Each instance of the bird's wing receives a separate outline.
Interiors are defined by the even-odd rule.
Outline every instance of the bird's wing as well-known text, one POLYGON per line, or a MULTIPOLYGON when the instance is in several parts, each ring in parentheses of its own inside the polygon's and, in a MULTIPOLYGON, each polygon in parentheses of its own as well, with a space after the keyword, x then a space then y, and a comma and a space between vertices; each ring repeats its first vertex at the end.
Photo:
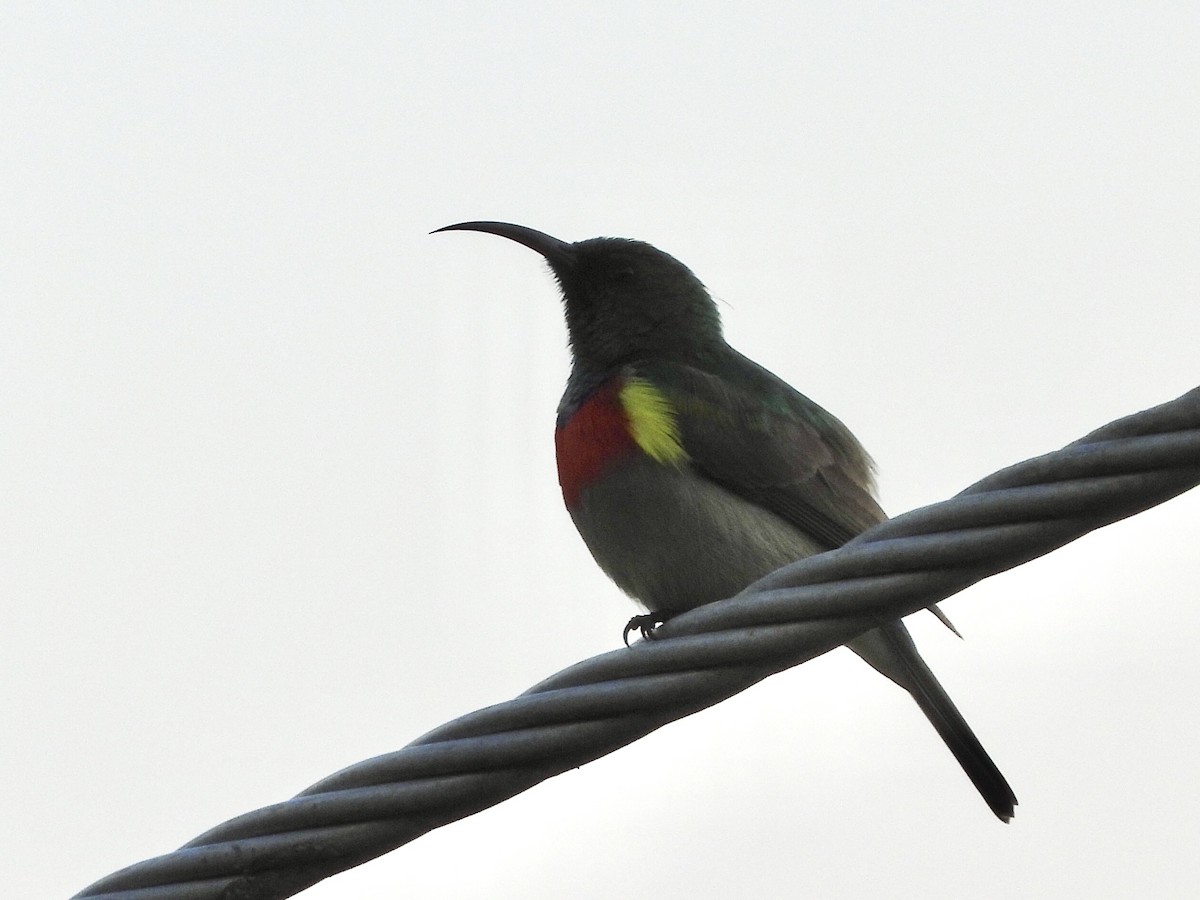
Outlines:
POLYGON ((701 368, 672 361, 652 361, 630 367, 626 377, 645 378, 665 395, 677 420, 680 441, 695 472, 743 498, 768 509, 832 550, 886 517, 873 496, 870 459, 847 428, 828 412, 752 361, 736 354, 717 365, 701 368))

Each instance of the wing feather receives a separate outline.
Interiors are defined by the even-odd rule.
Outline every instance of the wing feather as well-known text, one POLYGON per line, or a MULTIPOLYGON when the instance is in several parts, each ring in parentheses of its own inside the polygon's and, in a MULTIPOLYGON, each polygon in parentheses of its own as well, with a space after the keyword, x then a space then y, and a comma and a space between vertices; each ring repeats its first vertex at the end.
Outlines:
POLYGON ((871 460, 847 428, 827 411, 751 360, 731 351, 732 355, 707 368, 664 360, 640 363, 627 369, 625 375, 648 379, 667 396, 677 417, 680 439, 695 472, 736 494, 775 513, 831 550, 886 517, 874 498, 871 460))

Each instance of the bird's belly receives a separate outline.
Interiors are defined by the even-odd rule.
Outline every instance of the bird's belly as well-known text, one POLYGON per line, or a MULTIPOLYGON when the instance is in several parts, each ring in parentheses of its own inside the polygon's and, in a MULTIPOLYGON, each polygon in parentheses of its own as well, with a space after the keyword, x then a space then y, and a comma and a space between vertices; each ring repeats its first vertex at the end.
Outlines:
POLYGON ((821 547, 778 516, 685 469, 661 465, 645 457, 633 457, 614 467, 599 481, 585 489, 571 517, 598 564, 619 587, 651 611, 675 613, 733 595, 758 578, 783 565, 821 551, 821 547))

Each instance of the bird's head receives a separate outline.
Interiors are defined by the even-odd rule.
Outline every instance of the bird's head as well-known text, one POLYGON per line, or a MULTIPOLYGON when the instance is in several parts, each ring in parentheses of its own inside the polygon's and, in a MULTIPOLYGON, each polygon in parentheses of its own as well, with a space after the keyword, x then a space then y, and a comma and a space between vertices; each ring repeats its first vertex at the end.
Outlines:
POLYGON ((608 369, 634 359, 661 356, 687 359, 723 344, 720 321, 715 303, 699 279, 674 257, 646 243, 634 240, 600 237, 570 244, 533 229, 508 223, 477 221, 451 225, 437 231, 459 230, 480 231, 508 238, 535 250, 545 258, 559 284, 563 298, 571 348, 576 360, 590 367, 608 369))

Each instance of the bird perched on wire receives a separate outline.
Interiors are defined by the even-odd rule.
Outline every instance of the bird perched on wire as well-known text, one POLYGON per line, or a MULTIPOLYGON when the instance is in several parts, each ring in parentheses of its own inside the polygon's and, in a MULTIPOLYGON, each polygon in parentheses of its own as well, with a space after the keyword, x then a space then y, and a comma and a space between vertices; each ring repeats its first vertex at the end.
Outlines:
MULTIPOLYGON (((486 232, 516 241, 544 256, 561 289, 572 357, 571 373, 558 410, 556 444, 559 479, 567 510, 598 564, 615 583, 650 612, 629 622, 646 636, 672 615, 733 595, 771 571, 802 558, 838 547, 886 517, 874 497, 872 462, 857 440, 837 418, 726 343, 714 300, 693 272, 673 257, 641 241, 602 237, 570 244, 525 226, 476 220, 437 229, 486 232)), ((897 619, 849 641, 849 648, 912 695, 994 813, 1005 822, 1012 817, 1017 798, 918 652, 905 625, 897 619)))

